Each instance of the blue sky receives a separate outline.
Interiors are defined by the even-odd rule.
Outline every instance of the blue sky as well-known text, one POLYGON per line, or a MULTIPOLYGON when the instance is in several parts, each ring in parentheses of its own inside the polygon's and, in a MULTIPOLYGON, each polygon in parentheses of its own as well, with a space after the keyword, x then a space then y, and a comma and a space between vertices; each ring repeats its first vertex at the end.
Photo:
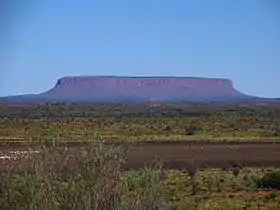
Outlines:
POLYGON ((5 11, 0 18, 5 21, 0 22, 0 45, 0 96, 43 92, 55 85, 57 79, 64 76, 87 75, 161 76, 188 76, 229 78, 233 81, 236 88, 245 93, 259 96, 274 97, 280 97, 280 21, 280 3, 276 0, 183 0, 52 0, 44 1, 36 0, 16 1, 3 7, 5 11))

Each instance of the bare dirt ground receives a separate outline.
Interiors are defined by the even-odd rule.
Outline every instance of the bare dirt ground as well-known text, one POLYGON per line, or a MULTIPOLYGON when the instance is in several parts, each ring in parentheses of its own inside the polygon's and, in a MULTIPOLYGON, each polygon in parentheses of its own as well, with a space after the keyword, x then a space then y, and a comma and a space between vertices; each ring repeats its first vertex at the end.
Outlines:
MULTIPOLYGON (((253 167, 269 167, 271 166, 280 167, 280 142, 260 142, 256 141, 250 142, 170 142, 157 142, 148 141, 144 142, 140 142, 129 144, 129 148, 124 168, 129 169, 142 167, 151 163, 156 156, 164 162, 164 166, 169 169, 183 169, 193 164, 200 168, 206 168, 204 167, 214 168, 212 167, 226 168, 231 167, 236 164, 240 164, 244 166, 253 167)), ((6 168, 7 164, 16 163, 16 157, 30 149, 34 152, 38 152, 38 147, 34 145, 29 145, 12 144, 8 145, 4 145, 0 146, 0 171, 6 168)), ((68 147, 83 149, 85 145, 82 143, 69 143, 68 147)), ((128 145, 127 143, 116 143, 122 145, 128 145)))
POLYGON ((166 167, 172 169, 182 169, 189 165, 195 163, 199 168, 212 167, 224 167, 226 168, 238 163, 247 166, 266 166, 264 167, 273 166, 280 166, 280 143, 250 143, 244 142, 246 143, 172 143, 163 143, 153 144, 149 143, 135 146, 129 153, 127 165, 130 167, 139 167, 148 162, 150 162, 153 157, 158 156, 164 161, 166 167))

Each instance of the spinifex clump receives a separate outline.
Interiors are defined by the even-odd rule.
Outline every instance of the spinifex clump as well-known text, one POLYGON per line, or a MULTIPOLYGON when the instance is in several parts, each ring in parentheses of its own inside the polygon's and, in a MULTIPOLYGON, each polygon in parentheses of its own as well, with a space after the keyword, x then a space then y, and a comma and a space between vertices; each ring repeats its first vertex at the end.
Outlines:
POLYGON ((85 209, 90 210, 94 209, 99 210, 122 209, 144 209, 163 209, 166 205, 163 186, 161 177, 161 168, 146 168, 138 172, 128 172, 121 169, 122 164, 125 159, 125 152, 123 148, 115 146, 109 146, 99 142, 89 142, 84 149, 73 149, 44 146, 40 149, 40 154, 32 155, 24 159, 12 170, 8 170, 2 173, 0 177, 0 209, 38 209, 42 210, 46 209, 85 209))

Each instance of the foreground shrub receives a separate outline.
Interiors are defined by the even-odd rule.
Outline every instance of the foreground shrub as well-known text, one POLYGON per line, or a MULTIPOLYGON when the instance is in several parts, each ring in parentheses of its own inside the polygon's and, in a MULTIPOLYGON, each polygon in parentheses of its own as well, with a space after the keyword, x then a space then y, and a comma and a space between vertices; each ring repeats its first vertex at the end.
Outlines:
POLYGON ((191 124, 185 127, 186 135, 194 135, 199 129, 198 125, 194 124, 191 124))
POLYGON ((127 209, 163 209, 166 205, 161 177, 162 170, 161 167, 153 168, 146 168, 138 172, 125 172, 120 168, 125 158, 123 149, 118 147, 106 146, 101 143, 91 143, 87 145, 85 150, 71 149, 63 149, 47 147, 43 147, 40 153, 35 156, 31 155, 23 160, 18 167, 2 173, 0 177, 0 209, 38 209, 42 210, 47 209, 68 209, 103 210, 118 209, 124 210, 127 209))
POLYGON ((125 186, 124 188, 126 192, 122 198, 122 206, 121 204, 123 210, 142 209, 152 210, 161 209, 168 209, 167 207, 166 194, 166 190, 164 187, 161 176, 162 172, 161 168, 153 169, 149 168, 145 168, 138 171, 129 172, 125 178, 124 182, 125 186))
POLYGON ((263 188, 267 188, 276 189, 280 190, 280 172, 278 169, 277 171, 267 172, 262 178, 257 181, 257 186, 263 188))

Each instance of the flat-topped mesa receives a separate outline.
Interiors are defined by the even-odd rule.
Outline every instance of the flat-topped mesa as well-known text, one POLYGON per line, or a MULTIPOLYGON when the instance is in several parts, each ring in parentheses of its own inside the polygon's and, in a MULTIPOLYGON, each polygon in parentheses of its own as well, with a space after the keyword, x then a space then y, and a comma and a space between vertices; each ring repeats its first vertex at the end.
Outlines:
POLYGON ((66 77, 62 78, 57 81, 56 87, 61 86, 74 86, 79 87, 77 86, 85 87, 83 86, 92 87, 97 87, 95 86, 103 87, 122 86, 139 87, 144 86, 167 86, 192 88, 201 87, 208 88, 234 90, 232 81, 228 79, 214 78, 208 78, 186 77, 130 77, 108 76, 85 76, 83 77, 66 77))
POLYGON ((55 86, 49 90, 40 94, 34 94, 22 96, 16 96, 8 100, 29 101, 58 101, 81 102, 147 102, 151 101, 172 102, 186 102, 191 101, 195 102, 208 101, 224 101, 228 102, 239 101, 262 101, 263 99, 257 97, 244 94, 235 89, 231 80, 222 78, 210 78, 188 77, 133 77, 111 76, 83 76, 79 77, 64 77, 58 80, 55 86))
POLYGON ((84 101, 148 101, 154 100, 165 101, 186 101, 223 100, 242 99, 250 97, 234 89, 232 81, 228 79, 216 78, 183 77, 132 77, 110 76, 83 76, 81 77, 64 77, 58 80, 56 86, 47 92, 40 94, 41 97, 63 100, 69 100, 73 101, 77 100, 84 101))
POLYGON ((58 80, 55 86, 49 90, 40 94, 32 94, 0 98, 0 101, 6 101, 47 102, 122 102, 148 102, 152 101, 163 102, 219 102, 252 102, 277 101, 274 99, 270 99, 247 95, 235 89, 231 80, 222 78, 210 78, 188 77, 133 77, 111 76, 79 76, 75 77, 64 77, 58 80))

